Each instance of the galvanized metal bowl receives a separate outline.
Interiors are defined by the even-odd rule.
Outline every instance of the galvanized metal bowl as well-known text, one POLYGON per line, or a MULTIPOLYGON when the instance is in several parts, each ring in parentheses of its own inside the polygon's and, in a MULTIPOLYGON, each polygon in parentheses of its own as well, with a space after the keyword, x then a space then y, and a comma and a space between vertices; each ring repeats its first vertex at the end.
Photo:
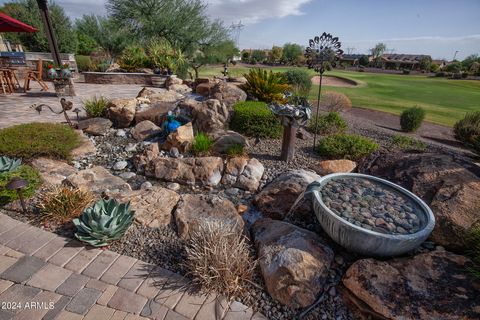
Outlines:
POLYGON ((421 245, 428 237, 434 228, 435 222, 435 218, 430 208, 418 197, 409 191, 389 181, 375 177, 367 175, 351 173, 339 173, 325 176, 318 180, 309 188, 312 195, 314 210, 318 220, 325 231, 333 240, 350 251, 368 256, 387 257, 400 255, 412 250, 421 245), (420 220, 421 228, 418 232, 411 234, 386 234, 366 229, 351 223, 345 220, 330 210, 324 203, 320 192, 326 183, 337 178, 361 178, 385 185, 395 190, 408 198, 417 204, 420 209, 417 215, 420 220))

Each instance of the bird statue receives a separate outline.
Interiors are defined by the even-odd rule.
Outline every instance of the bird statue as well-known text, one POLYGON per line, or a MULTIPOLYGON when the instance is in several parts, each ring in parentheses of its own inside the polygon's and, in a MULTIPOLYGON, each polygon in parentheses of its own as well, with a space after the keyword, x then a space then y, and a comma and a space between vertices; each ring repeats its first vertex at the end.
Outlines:
MULTIPOLYGON (((48 108, 51 112, 58 115, 63 113, 66 120, 69 126, 73 128, 75 127, 72 123, 66 111, 72 110, 73 106, 73 102, 69 101, 68 102, 65 98, 61 98, 60 103, 62 107, 62 110, 57 112, 56 111, 52 109, 52 107, 46 104, 38 104, 40 105, 35 104, 31 105, 30 108, 36 111, 40 114, 43 110, 43 106, 44 107, 48 108)), ((78 118, 78 113, 77 116, 78 118)))

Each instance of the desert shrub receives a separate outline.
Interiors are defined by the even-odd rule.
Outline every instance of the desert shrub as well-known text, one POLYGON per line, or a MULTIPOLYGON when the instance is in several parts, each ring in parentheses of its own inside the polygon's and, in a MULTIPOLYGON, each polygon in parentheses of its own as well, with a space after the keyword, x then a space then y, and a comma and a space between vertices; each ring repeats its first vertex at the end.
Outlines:
POLYGON ((229 157, 234 157, 241 156, 245 154, 244 145, 242 144, 234 144, 230 146, 229 146, 226 152, 229 157))
POLYGON ((78 71, 80 72, 87 71, 91 71, 93 68, 93 63, 90 57, 89 56, 77 55, 76 54, 75 58, 77 65, 78 71))
POLYGON ((246 92, 251 96, 263 102, 272 103, 270 102, 285 103, 284 93, 290 88, 284 75, 279 73, 275 73, 262 69, 256 68, 258 69, 250 69, 249 73, 244 75, 248 82, 243 87, 246 92))
POLYGON ((305 97, 309 95, 312 85, 311 76, 307 71, 299 69, 291 69, 284 73, 288 83, 291 87, 295 95, 305 97))
POLYGON ((213 140, 207 135, 203 133, 198 133, 195 137, 195 138, 192 144, 192 150, 193 150, 195 154, 203 154, 208 153, 211 149, 213 144, 213 140))
POLYGON ((232 129, 248 136, 264 138, 280 138, 283 129, 278 119, 264 102, 258 102, 248 101, 246 102, 241 102, 234 105, 234 114, 230 125, 232 129))
POLYGON ((46 192, 42 195, 39 206, 42 213, 42 219, 44 220, 48 218, 49 221, 53 221, 61 223, 65 223, 80 216, 84 209, 92 203, 94 199, 94 195, 90 192, 66 186, 57 186, 46 192))
POLYGON ((320 155, 328 158, 337 159, 344 159, 357 160, 362 157, 366 156, 378 149, 378 144, 372 140, 358 135, 339 134, 327 136, 320 141, 317 150, 320 155))
POLYGON ((445 67, 445 71, 454 73, 458 73, 462 71, 462 64, 459 62, 452 62, 445 67))
POLYGON ((251 281, 256 267, 256 263, 251 254, 247 238, 238 231, 235 225, 226 224, 218 220, 207 220, 200 222, 197 231, 191 232, 191 236, 186 246, 186 258, 185 265, 189 275, 193 278, 193 282, 202 287, 205 292, 223 294, 229 298, 240 296, 245 293, 251 281))
POLYGON ((417 150, 422 151, 426 149, 427 145, 423 142, 414 138, 402 135, 397 135, 393 136, 392 141, 393 145, 401 149, 406 150, 410 149, 411 150, 417 150))
POLYGON ((317 122, 315 118, 311 119, 308 126, 308 131, 315 133, 316 130, 318 134, 326 135, 344 133, 347 128, 347 122, 336 112, 331 112, 325 115, 320 115, 317 122))
POLYGON ((321 104, 324 108, 330 112, 336 112, 347 111, 351 109, 352 105, 351 101, 345 94, 337 92, 328 91, 323 94, 321 101, 321 104))
POLYGON ((440 70, 440 66, 438 64, 432 63, 430 66, 430 71, 435 73, 439 71, 440 70))
POLYGON ((470 269, 471 273, 477 278, 480 279, 480 226, 476 226, 471 230, 467 236, 467 241, 469 249, 470 248, 467 253, 472 260, 473 261, 473 265, 470 269))
POLYGON ((149 60, 144 49, 140 46, 136 45, 133 45, 126 48, 123 52, 121 57, 119 61, 120 67, 128 71, 132 71, 139 68, 149 67, 149 60))
POLYGON ((107 107, 109 101, 106 97, 102 96, 99 97, 95 96, 83 102, 85 111, 86 111, 88 117, 94 118, 95 117, 104 117, 106 113, 107 107))
POLYGON ((425 117, 425 111, 423 108, 419 107, 412 107, 402 112, 400 119, 400 123, 401 127, 404 132, 415 132, 421 125, 425 117))
POLYGON ((41 183, 41 179, 39 173, 33 168, 27 165, 22 165, 15 170, 16 171, 1 173, 0 176, 0 206, 7 204, 18 199, 18 195, 16 191, 7 190, 5 187, 12 178, 17 177, 25 180, 28 182, 28 186, 23 190, 23 195, 27 198, 32 196, 35 192, 35 191, 41 183))
POLYGON ((66 125, 50 123, 28 123, 1 129, 0 130, 0 154, 15 157, 26 159, 30 159, 43 156, 62 159, 70 159, 70 152, 80 144, 80 139, 78 134, 73 129, 66 125))
POLYGON ((467 113, 464 118, 455 123, 454 128, 454 132, 455 138, 468 146, 473 147, 480 154, 480 111, 476 111, 478 112, 467 113))

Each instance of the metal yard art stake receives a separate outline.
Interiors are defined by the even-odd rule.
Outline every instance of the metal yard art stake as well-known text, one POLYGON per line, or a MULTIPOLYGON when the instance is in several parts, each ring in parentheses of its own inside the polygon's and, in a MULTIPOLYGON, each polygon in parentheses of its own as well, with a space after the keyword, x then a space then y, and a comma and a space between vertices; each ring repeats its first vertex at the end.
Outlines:
POLYGON ((318 122, 322 85, 323 76, 328 62, 334 68, 336 62, 343 53, 341 49, 341 43, 338 38, 324 32, 321 36, 317 36, 313 39, 309 39, 309 45, 305 51, 305 56, 307 60, 308 68, 313 69, 319 73, 320 77, 315 122, 314 143, 313 147, 315 150, 318 128, 318 122))

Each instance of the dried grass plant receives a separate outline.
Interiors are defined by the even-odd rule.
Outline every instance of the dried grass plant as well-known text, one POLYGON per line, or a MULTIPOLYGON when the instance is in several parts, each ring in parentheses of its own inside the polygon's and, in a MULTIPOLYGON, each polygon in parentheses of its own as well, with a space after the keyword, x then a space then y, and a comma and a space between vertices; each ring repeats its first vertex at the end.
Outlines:
POLYGON ((187 243, 186 249, 187 257, 185 263, 189 275, 193 277, 193 282, 202 287, 202 289, 208 293, 214 292, 218 294, 223 294, 228 298, 239 297, 246 293, 248 286, 255 285, 252 281, 257 262, 253 257, 250 250, 249 241, 244 235, 238 234, 238 230, 235 225, 226 224, 218 220, 208 220, 201 223, 196 231, 192 232, 190 240, 187 243))
POLYGON ((42 213, 42 221, 48 219, 52 222, 65 223, 79 216, 87 206, 91 204, 95 198, 93 194, 89 192, 67 186, 57 186, 49 190, 42 195, 39 206, 42 213))

